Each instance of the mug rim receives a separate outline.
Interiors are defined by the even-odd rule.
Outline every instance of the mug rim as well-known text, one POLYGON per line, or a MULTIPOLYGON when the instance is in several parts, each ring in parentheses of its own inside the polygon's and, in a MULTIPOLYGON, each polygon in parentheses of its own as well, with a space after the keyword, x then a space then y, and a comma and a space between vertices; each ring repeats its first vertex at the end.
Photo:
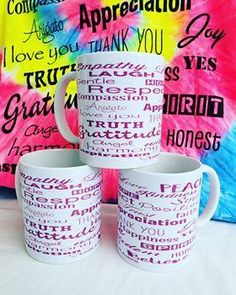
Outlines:
POLYGON ((197 166, 199 167, 195 168, 194 168, 189 171, 179 172, 169 172, 171 173, 165 172, 160 172, 150 171, 146 170, 150 167, 150 168, 155 167, 158 165, 158 158, 156 163, 143 167, 131 169, 129 169, 129 172, 133 172, 147 175, 151 176, 155 176, 159 175, 164 176, 181 176, 187 174, 195 173, 197 171, 201 169, 202 165, 202 163, 198 160, 192 157, 188 156, 184 154, 174 153, 164 152, 160 152, 159 156, 158 157, 162 155, 167 156, 170 158, 174 158, 172 157, 183 159, 190 161, 197 166))
POLYGON ((62 149, 58 148, 60 149, 45 149, 31 152, 24 155, 20 157, 18 164, 29 168, 41 170, 57 170, 57 171, 61 170, 65 170, 82 169, 86 167, 91 167, 80 160, 79 154, 79 150, 75 149, 62 149), (77 153, 80 165, 60 167, 45 166, 41 165, 32 164, 25 162, 28 160, 27 158, 33 157, 34 160, 38 155, 39 154, 52 154, 55 153, 64 153, 69 154, 73 153, 73 154, 77 153))
POLYGON ((159 55, 154 53, 143 52, 129 51, 98 51, 100 52, 83 53, 77 56, 76 59, 76 64, 78 60, 78 59, 82 57, 86 57, 91 55, 95 56, 96 55, 109 55, 116 54, 121 55, 119 54, 125 55, 123 54, 132 55, 144 55, 149 56, 147 55, 154 57, 154 56, 159 58, 164 62, 165 59, 163 55, 159 55))

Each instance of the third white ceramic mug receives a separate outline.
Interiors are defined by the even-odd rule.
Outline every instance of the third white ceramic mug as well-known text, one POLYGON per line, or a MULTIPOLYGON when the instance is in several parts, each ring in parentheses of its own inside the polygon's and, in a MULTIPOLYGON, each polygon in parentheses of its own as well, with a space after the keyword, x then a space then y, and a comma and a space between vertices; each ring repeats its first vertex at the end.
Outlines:
POLYGON ((80 143, 80 157, 83 162, 94 167, 123 169, 141 167, 149 165, 157 161, 160 149, 161 126, 163 97, 163 89, 164 73, 163 68, 164 60, 161 56, 154 54, 130 52, 104 52, 100 53, 93 53, 81 55, 77 59, 76 71, 62 76, 56 88, 55 99, 55 117, 60 132, 68 142, 80 143), (77 80, 79 126, 79 133, 76 137, 70 129, 66 120, 64 109, 65 92, 69 82, 74 79, 77 80))
POLYGON ((197 160, 181 155, 175 154, 161 153, 157 163, 148 167, 139 169, 123 170, 120 173, 119 190, 119 216, 118 239, 118 250, 120 254, 125 260, 133 265, 146 270, 159 272, 173 270, 183 266, 188 262, 191 256, 196 234, 196 229, 210 220, 218 204, 220 190, 219 181, 216 173, 211 167, 202 164, 197 160), (198 217, 202 178, 203 173, 208 174, 210 185, 210 194, 208 203, 202 214, 198 217))

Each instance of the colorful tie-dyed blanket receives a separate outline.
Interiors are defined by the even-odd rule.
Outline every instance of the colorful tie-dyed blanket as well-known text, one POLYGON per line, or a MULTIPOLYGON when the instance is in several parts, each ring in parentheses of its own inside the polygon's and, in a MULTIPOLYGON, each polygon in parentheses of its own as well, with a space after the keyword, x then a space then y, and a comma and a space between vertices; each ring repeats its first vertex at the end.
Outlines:
MULTIPOLYGON (((65 141, 58 132, 53 115, 53 105, 55 84, 62 75, 75 69, 74 59, 82 53, 101 51, 134 51, 151 52, 163 55, 166 61, 162 149, 168 151, 174 151, 194 156, 215 169, 219 175, 221 183, 221 199, 214 218, 229 221, 236 221, 236 149, 235 144, 236 132, 235 115, 236 85, 235 81, 236 75, 236 29, 235 25, 236 9, 236 0, 208 0, 129 0, 124 1, 112 0, 100 0, 96 1, 84 0, 1 0, 0 17, 1 72, 0 91, 0 134, 1 142, 0 165, 0 186, 13 187, 15 167, 20 156, 34 150, 59 147, 64 148, 79 148, 65 141)), ((117 202, 117 171, 103 170, 104 182, 104 202, 117 202)), ((76 111, 76 89, 72 82, 66 97, 66 111, 73 129, 76 133, 77 128, 76 111)), ((206 179, 203 186, 201 208, 206 203, 207 193, 206 179)))

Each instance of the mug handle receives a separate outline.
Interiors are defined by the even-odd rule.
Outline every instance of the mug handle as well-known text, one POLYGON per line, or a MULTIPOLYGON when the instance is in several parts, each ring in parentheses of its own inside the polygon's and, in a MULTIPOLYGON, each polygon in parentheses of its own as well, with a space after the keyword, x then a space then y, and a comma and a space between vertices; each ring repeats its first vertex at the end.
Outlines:
POLYGON ((19 203, 22 208, 22 201, 21 186, 19 174, 19 162, 16 167, 15 176, 15 186, 16 196, 19 203))
POLYGON ((62 76, 56 85, 55 94, 54 108, 55 116, 56 123, 60 133, 68 142, 75 143, 79 143, 79 138, 75 135, 73 133, 70 128, 66 119, 64 106, 65 96, 66 90, 68 85, 72 80, 76 79, 76 72, 71 72, 62 76))
POLYGON ((220 191, 220 184, 218 176, 214 169, 207 165, 202 164, 202 173, 206 173, 209 177, 210 189, 209 199, 205 208, 203 212, 199 215, 197 226, 199 227, 205 224, 210 220, 214 213, 217 207, 219 201, 220 191))

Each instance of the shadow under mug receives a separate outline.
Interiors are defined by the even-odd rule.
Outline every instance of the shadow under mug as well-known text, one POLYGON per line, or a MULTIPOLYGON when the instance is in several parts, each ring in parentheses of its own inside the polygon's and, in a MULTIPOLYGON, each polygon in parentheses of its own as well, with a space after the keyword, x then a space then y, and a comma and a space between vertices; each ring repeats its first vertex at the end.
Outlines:
POLYGON ((219 199, 220 189, 219 179, 215 171, 211 167, 202 164, 198 161, 187 156, 169 153, 161 153, 156 164, 144 168, 127 170, 120 171, 118 204, 119 218, 117 247, 120 255, 129 263, 139 268, 150 271, 159 272, 163 272, 177 269, 183 266, 190 261, 193 246, 195 241, 197 228, 210 220, 216 210, 219 199), (208 175, 210 186, 209 200, 203 212, 198 216, 201 191, 202 178, 203 172, 208 175))
POLYGON ((45 150, 33 152, 25 155, 20 158, 16 171, 15 184, 17 197, 23 211, 24 225, 24 236, 26 252, 33 258, 44 263, 57 264, 73 262, 91 255, 97 248, 100 242, 101 204, 101 173, 97 168, 89 167, 80 161, 78 152, 75 150, 68 150, 56 149, 54 150, 45 150))
POLYGON ((59 131, 66 140, 73 143, 79 143, 80 147, 79 151, 81 160, 87 164, 96 167, 122 169, 141 167, 152 164, 157 160, 160 150, 164 78, 164 57, 154 54, 131 52, 102 52, 96 53, 84 54, 78 57, 76 63, 76 72, 69 73, 62 76, 56 87, 54 104, 56 121, 59 131), (79 124, 78 136, 74 135, 70 129, 64 112, 65 95, 67 87, 72 80, 76 80, 79 124))

